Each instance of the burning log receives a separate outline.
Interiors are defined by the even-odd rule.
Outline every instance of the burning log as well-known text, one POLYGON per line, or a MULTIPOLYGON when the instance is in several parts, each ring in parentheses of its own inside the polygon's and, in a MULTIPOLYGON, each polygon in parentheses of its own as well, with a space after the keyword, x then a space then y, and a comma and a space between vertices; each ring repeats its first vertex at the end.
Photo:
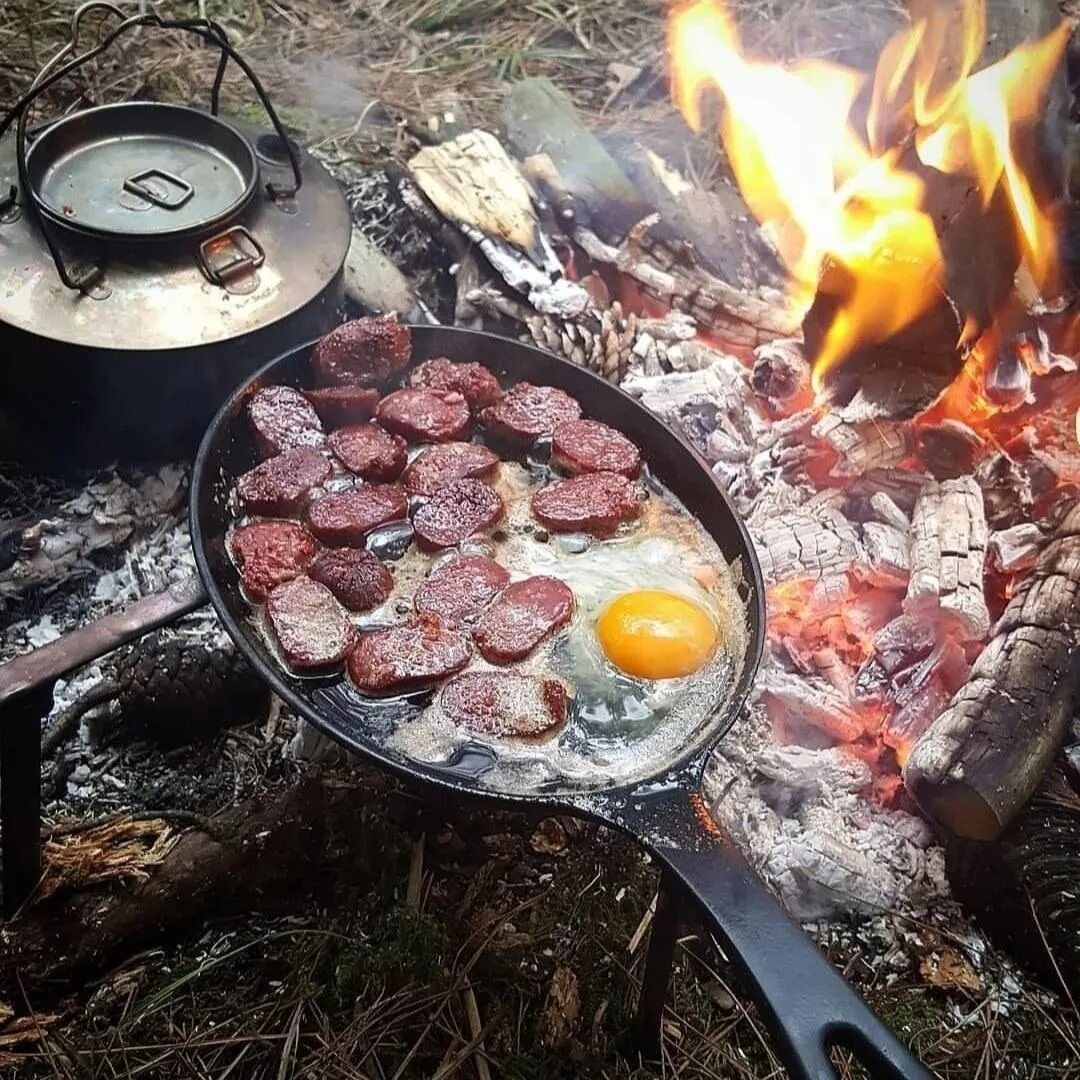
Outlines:
POLYGON ((998 835, 1036 788, 1061 743, 1080 686, 1080 506, 1076 504, 1008 604, 988 645, 975 662, 969 680, 914 748, 904 770, 905 784, 925 812, 957 836, 990 840, 998 835))
POLYGON ((862 423, 849 423, 834 412, 830 412, 810 431, 814 437, 822 440, 837 453, 837 461, 830 474, 838 478, 858 476, 872 469, 887 468, 898 465, 909 453, 907 430, 905 426, 897 422, 882 421, 862 423))
POLYGON ((954 631, 963 640, 982 640, 990 629, 990 615, 983 592, 984 564, 988 530, 983 508, 982 493, 974 478, 966 477, 927 484, 916 503, 913 518, 914 540, 911 575, 904 607, 909 614, 931 617, 938 613, 951 623, 954 631))
POLYGON ((947 419, 938 424, 920 428, 918 437, 917 458, 937 480, 954 479, 974 473, 976 458, 983 445, 983 441, 978 434, 965 424, 953 419, 947 419))
POLYGON ((752 520, 749 526, 767 584, 774 585, 797 580, 820 580, 844 574, 866 566, 869 559, 856 527, 838 510, 822 512, 803 506, 787 512, 768 516, 759 522, 752 520))
POLYGON ((751 375, 751 384, 756 394, 765 401, 776 412, 790 411, 789 404, 807 398, 810 392, 810 368, 805 356, 801 342, 793 339, 782 339, 759 346, 754 352, 755 360, 751 375))

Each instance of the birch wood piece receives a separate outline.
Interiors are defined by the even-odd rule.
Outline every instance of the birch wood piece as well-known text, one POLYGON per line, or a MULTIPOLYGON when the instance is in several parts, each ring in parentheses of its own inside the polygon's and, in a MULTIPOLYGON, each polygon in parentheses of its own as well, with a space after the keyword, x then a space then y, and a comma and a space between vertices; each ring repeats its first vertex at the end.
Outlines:
POLYGON ((974 664, 970 678, 914 748, 904 770, 905 785, 924 811, 956 836, 985 840, 997 837, 1037 787, 1059 747, 1076 704, 1080 682, 1080 506, 1075 504, 1004 611, 991 640, 974 664))
POLYGON ((416 185, 442 216, 454 223, 481 251, 508 286, 528 296, 530 304, 539 312, 566 316, 581 313, 589 301, 584 289, 563 277, 563 269, 537 217, 531 188, 498 140, 486 131, 474 130, 442 144, 423 148, 408 163, 409 172, 416 185))
POLYGON ((906 613, 929 618, 939 614, 948 619, 955 634, 963 640, 982 640, 990 629, 990 617, 983 590, 984 564, 988 533, 981 490, 972 476, 927 484, 915 505, 913 521, 914 538, 911 576, 904 606, 906 613))

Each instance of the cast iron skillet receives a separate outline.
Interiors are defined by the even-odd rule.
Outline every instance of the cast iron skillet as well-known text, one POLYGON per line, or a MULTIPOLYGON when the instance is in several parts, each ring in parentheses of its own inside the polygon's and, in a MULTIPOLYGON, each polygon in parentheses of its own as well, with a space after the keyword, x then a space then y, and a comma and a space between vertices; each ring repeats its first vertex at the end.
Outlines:
POLYGON ((737 961, 776 1040, 778 1053, 792 1076, 804 1080, 836 1076, 826 1049, 837 1044, 852 1050, 875 1077, 922 1078, 929 1076, 781 909, 729 840, 702 822, 696 809, 702 769, 709 750, 731 725, 751 686, 763 647, 764 619, 763 581, 746 529, 703 460, 657 419, 621 391, 583 369, 534 348, 491 335, 443 327, 413 327, 414 362, 441 355, 460 360, 479 359, 509 381, 524 380, 561 387, 581 402, 586 415, 617 427, 639 445, 652 472, 694 513, 730 560, 741 563, 749 628, 747 653, 739 680, 727 702, 686 744, 675 759, 658 761, 651 777, 632 786, 604 786, 602 779, 589 790, 529 795, 485 787, 481 778, 493 759, 480 747, 460 753, 444 768, 413 761, 382 744, 391 722, 419 706, 404 700, 377 702, 361 698, 343 679, 294 678, 282 669, 249 621, 249 609, 225 550, 228 493, 234 478, 257 461, 243 407, 255 389, 268 384, 308 385, 309 343, 267 364, 231 395, 206 432, 194 466, 190 527, 198 568, 218 615, 251 664, 291 708, 328 736, 413 784, 429 784, 505 803, 529 802, 557 813, 570 813, 621 829, 637 839, 680 880, 701 905, 730 958, 737 961))

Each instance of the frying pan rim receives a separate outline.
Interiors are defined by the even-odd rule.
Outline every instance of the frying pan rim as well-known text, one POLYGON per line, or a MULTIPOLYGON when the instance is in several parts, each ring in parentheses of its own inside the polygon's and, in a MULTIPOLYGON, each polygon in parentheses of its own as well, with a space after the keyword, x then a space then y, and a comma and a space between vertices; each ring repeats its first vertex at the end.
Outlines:
MULTIPOLYGON (((343 740, 307 701, 289 684, 278 666, 257 652, 222 594, 208 561, 200 508, 204 489, 211 482, 206 469, 217 436, 234 414, 237 404, 255 383, 299 353, 310 352, 320 338, 294 346, 265 363, 234 388, 216 412, 203 435, 193 464, 189 504, 189 530, 197 569, 214 610, 236 645, 277 696, 321 733, 407 783, 431 783, 453 794, 468 794, 505 804, 552 805, 581 808, 581 800, 617 799, 650 784, 663 775, 674 777, 687 772, 699 773, 704 762, 735 721, 752 688, 764 652, 765 601, 763 573, 745 522, 707 462, 681 435, 618 386, 544 349, 490 332, 450 326, 407 324, 411 332, 445 333, 503 349, 509 345, 538 355, 546 365, 571 367, 578 376, 594 382, 606 393, 621 397, 626 407, 642 411, 651 421, 660 424, 705 475, 730 514, 743 549, 742 569, 750 594, 746 601, 748 638, 743 668, 720 714, 724 719, 707 726, 712 734, 692 743, 689 748, 642 777, 606 786, 550 793, 495 790, 468 783, 465 777, 444 776, 420 761, 398 760, 367 742, 343 740)), ((687 508, 699 523, 698 515, 687 508)))

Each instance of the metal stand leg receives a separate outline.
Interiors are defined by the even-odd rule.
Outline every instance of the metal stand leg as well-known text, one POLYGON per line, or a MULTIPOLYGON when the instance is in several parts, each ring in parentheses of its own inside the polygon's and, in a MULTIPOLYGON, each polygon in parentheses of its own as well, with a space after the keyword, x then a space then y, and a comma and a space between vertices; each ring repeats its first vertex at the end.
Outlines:
POLYGON ((660 1056, 662 1017, 668 994, 680 921, 682 894, 677 881, 665 870, 661 878, 645 963, 642 985, 633 1027, 634 1044, 645 1059, 658 1060, 660 1056))
POLYGON ((41 867, 40 830, 41 756, 40 752, 41 720, 48 712, 51 704, 53 686, 52 682, 36 687, 7 702, 0 712, 0 826, 2 830, 3 855, 2 876, 4 917, 11 917, 32 893, 39 879, 41 867))

